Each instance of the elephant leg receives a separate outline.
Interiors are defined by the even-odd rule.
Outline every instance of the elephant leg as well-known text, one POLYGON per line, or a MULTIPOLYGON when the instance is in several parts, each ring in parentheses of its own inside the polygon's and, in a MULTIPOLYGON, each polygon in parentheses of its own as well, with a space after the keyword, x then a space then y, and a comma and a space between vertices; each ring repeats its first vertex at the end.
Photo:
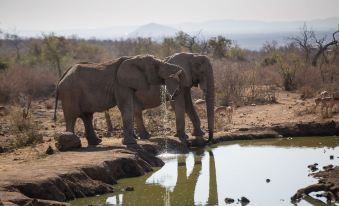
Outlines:
POLYGON ((136 121, 137 132, 139 135, 141 139, 149 139, 151 135, 147 132, 146 128, 145 128, 142 114, 142 110, 140 106, 136 104, 134 110, 135 121, 136 121))
POLYGON ((76 120, 77 119, 75 115, 64 114, 66 126, 66 132, 70 132, 74 133, 74 131, 76 120))
POLYGON ((198 115, 195 109, 192 101, 190 88, 185 88, 185 96, 184 94, 185 100, 185 110, 191 121, 193 125, 194 130, 193 131, 192 135, 195 136, 202 136, 205 134, 201 129, 201 123, 198 115))
POLYGON ((136 144, 137 143, 135 139, 133 123, 134 109, 134 93, 131 89, 127 88, 116 88, 119 89, 116 93, 117 104, 122 116, 123 124, 124 139, 122 143, 126 145, 136 144))
POLYGON ((74 130, 76 122, 78 115, 78 113, 69 101, 66 100, 62 102, 62 106, 64 117, 65 122, 66 126, 66 132, 70 132, 74 133, 74 130))
POLYGON ((98 145, 102 140, 96 136, 95 132, 94 131, 93 124, 92 119, 93 121, 93 113, 86 113, 82 115, 81 118, 83 121, 85 127, 85 131, 86 135, 85 135, 88 142, 88 145, 98 145))
POLYGON ((109 110, 106 110, 104 113, 105 118, 107 127, 107 132, 113 132, 113 127, 109 112, 109 110))
POLYGON ((175 107, 176 123, 176 128, 177 132, 175 136, 179 137, 180 139, 185 141, 188 137, 186 133, 185 132, 185 103, 184 92, 180 93, 175 99, 175 107))

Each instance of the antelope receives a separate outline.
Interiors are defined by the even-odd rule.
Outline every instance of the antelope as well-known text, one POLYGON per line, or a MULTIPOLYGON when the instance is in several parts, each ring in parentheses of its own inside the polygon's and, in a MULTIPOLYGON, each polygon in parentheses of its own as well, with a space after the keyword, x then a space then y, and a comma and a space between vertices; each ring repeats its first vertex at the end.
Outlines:
POLYGON ((321 113, 322 117, 331 117, 332 115, 332 111, 334 106, 338 106, 339 104, 339 97, 338 93, 330 93, 326 91, 324 91, 320 93, 320 97, 316 98, 315 101, 315 110, 319 104, 321 108, 321 113), (324 110, 325 108, 325 112, 324 114, 324 110))
POLYGON ((205 114, 205 110, 206 106, 205 107, 206 101, 202 99, 199 99, 195 101, 194 104, 196 107, 198 111, 198 113, 202 115, 205 114))
POLYGON ((221 107, 217 107, 215 110, 215 114, 220 114, 222 116, 227 117, 227 122, 230 123, 232 122, 233 113, 234 111, 232 106, 219 106, 221 107))

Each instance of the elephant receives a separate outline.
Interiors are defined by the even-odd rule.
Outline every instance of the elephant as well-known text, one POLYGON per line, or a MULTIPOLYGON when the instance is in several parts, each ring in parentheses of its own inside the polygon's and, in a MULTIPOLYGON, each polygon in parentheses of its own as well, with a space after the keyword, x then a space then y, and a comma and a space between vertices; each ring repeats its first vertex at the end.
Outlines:
MULTIPOLYGON (((214 106, 215 102, 213 69, 207 56, 190 53, 177 53, 164 59, 166 62, 177 65, 183 68, 185 79, 183 83, 183 91, 177 96, 175 101, 171 103, 175 111, 176 117, 176 129, 177 131, 176 136, 183 140, 188 138, 185 132, 185 112, 186 112, 193 124, 193 129, 192 136, 202 136, 205 134, 201 129, 201 125, 199 117, 193 105, 191 97, 191 89, 194 85, 196 87, 199 85, 205 95, 207 109, 209 141, 213 140, 214 122, 214 106)), ((161 104, 160 94, 161 94, 159 85, 153 85, 147 90, 140 90, 136 91, 136 96, 135 119, 137 128, 137 132, 141 138, 149 138, 150 136, 143 123, 142 110, 156 107, 161 104)))
POLYGON ((59 97, 62 102, 62 107, 66 125, 66 131, 74 133, 74 127, 77 118, 81 118, 85 127, 85 135, 89 145, 96 145, 100 143, 101 139, 97 137, 94 131, 92 121, 94 112, 102 112, 117 105, 122 115, 124 138, 122 143, 126 145, 136 144, 133 129, 133 118, 136 104, 138 106, 135 94, 140 90, 148 90, 153 86, 166 85, 169 95, 172 100, 181 93, 183 87, 182 84, 185 80, 183 69, 181 67, 165 62, 150 55, 140 55, 133 57, 123 57, 107 62, 99 64, 89 63, 75 64, 66 71, 57 84, 55 109, 54 114, 54 120, 56 117, 57 104, 59 97))

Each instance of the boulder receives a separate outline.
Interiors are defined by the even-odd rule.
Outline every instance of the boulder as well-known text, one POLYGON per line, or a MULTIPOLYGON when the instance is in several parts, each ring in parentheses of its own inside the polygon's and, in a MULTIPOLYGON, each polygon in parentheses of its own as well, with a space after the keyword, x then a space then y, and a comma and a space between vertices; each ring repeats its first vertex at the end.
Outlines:
POLYGON ((66 151, 78 148, 82 147, 81 146, 81 142, 79 137, 73 133, 69 132, 62 132, 64 133, 57 134, 55 138, 56 142, 55 144, 56 148, 60 151, 66 151))
POLYGON ((50 155, 54 154, 54 151, 52 147, 50 146, 49 146, 46 151, 45 153, 48 155, 50 155))
POLYGON ((5 116, 9 114, 9 110, 4 106, 0 106, 0 116, 5 116))
POLYGON ((234 203, 235 200, 232 198, 230 198, 226 197, 225 200, 226 205, 227 204, 231 204, 234 203))

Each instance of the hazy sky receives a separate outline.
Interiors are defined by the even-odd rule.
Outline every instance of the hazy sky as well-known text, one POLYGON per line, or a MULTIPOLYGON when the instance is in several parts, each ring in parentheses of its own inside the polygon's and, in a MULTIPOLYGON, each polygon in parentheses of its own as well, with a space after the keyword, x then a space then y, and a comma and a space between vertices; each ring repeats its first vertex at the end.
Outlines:
POLYGON ((277 21, 305 20, 330 17, 339 16, 339 0, 203 0, 111 0, 0 0, 0 28, 26 30, 56 30, 86 28, 99 28, 120 25, 139 25, 152 22, 166 24, 188 22, 198 22, 217 19, 254 20, 277 21))

